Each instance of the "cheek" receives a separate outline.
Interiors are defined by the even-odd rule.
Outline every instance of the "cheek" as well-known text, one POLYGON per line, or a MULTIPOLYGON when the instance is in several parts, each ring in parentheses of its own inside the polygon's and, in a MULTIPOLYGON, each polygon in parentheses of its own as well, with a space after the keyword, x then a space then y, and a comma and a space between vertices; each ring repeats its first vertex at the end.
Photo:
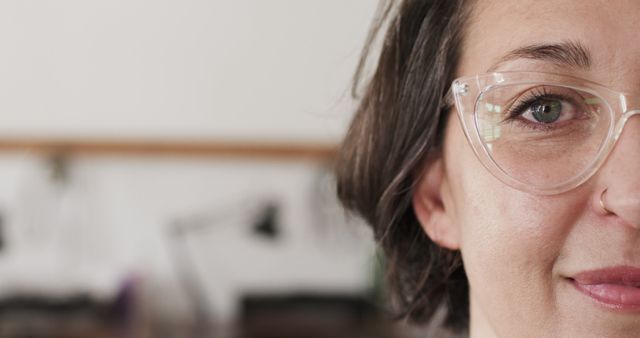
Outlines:
POLYGON ((559 255, 570 231, 581 215, 580 210, 585 210, 589 200, 589 194, 579 189, 573 192, 552 196, 539 196, 520 191, 510 187, 493 176, 479 161, 465 138, 457 118, 451 118, 445 142, 445 162, 455 222, 461 228, 461 251, 473 251, 488 258, 506 256, 510 258, 519 257, 523 259, 529 258, 534 262, 542 262, 549 263, 559 255))
POLYGON ((473 295, 477 296, 490 312, 496 312, 501 316, 530 318, 532 313, 549 314, 553 300, 554 264, 565 248, 566 239, 579 217, 579 208, 586 208, 588 198, 583 194, 550 196, 536 196, 516 190, 504 184, 488 172, 477 159, 463 135, 457 118, 451 120, 445 143, 445 158, 455 224, 460 227, 460 246, 473 295), (531 305, 524 310, 522 304, 531 305))

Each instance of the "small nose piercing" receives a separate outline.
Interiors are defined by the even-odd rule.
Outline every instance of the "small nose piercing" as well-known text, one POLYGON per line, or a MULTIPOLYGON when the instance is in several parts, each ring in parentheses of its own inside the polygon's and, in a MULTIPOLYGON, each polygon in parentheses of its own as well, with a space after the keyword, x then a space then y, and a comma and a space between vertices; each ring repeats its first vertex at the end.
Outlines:
POLYGON ((613 212, 607 208, 604 201, 605 193, 606 193, 608 188, 606 188, 601 192, 599 201, 600 205, 600 207, 604 210, 606 214, 613 214, 613 212))

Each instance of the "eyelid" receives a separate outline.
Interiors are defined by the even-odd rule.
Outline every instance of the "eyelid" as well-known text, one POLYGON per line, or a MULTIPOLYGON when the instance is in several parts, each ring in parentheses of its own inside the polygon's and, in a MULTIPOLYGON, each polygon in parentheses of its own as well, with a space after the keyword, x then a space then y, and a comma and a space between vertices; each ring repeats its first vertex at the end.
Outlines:
POLYGON ((561 100, 569 101, 574 104, 579 103, 589 104, 586 98, 577 91, 572 89, 556 86, 540 85, 532 88, 528 88, 520 92, 510 100, 506 106, 505 112, 510 116, 513 116, 514 104, 516 107, 528 103, 533 100, 544 98, 551 98, 561 100))

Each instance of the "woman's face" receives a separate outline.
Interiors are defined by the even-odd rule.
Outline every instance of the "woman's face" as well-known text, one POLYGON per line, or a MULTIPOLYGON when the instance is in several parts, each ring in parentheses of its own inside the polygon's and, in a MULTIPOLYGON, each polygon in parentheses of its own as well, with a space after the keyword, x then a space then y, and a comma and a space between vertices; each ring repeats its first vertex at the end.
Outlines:
MULTIPOLYGON (((631 298, 639 296, 625 287, 600 281, 616 274, 633 279, 631 268, 640 269, 640 115, 630 119, 606 163, 589 181, 575 189, 558 195, 542 196, 516 190, 499 181, 480 164, 466 140, 456 114, 452 111, 446 133, 444 154, 439 165, 430 165, 414 199, 414 206, 419 219, 432 239, 444 246, 461 250, 470 285, 471 337, 640 337, 640 306, 630 306, 631 298), (601 301, 580 291, 574 282, 577 275, 591 271, 596 271, 587 283, 595 284, 587 287, 608 297, 624 297, 622 307, 614 301, 601 301), (605 202, 613 214, 605 213, 599 203, 601 192, 606 188, 605 202), (622 267, 608 274, 595 270, 622 267)), ((485 73, 493 66, 496 71, 535 71, 567 74, 591 80, 620 91, 640 94, 640 0, 603 1, 599 0, 478 0, 468 24, 457 76, 485 73), (494 65, 511 51, 526 46, 568 42, 582 45, 589 55, 589 67, 562 66, 544 58, 517 58, 494 65)))

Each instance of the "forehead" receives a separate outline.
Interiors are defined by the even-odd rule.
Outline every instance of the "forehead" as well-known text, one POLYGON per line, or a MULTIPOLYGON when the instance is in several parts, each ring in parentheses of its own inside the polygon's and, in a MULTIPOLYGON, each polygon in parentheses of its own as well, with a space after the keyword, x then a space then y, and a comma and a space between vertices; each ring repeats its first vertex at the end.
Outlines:
MULTIPOLYGON (((592 56, 593 64, 588 74, 591 79, 606 83, 618 78, 618 74, 638 74, 635 83, 640 84, 640 38, 636 32, 640 31, 640 1, 630 0, 603 1, 599 0, 476 0, 467 26, 463 50, 458 71, 459 75, 468 75, 484 72, 503 56, 511 51, 528 45, 574 41, 579 42, 587 48, 592 56)), ((546 65, 526 60, 516 60, 504 66, 509 70, 537 70, 546 65)), ((636 85, 634 92, 638 91, 640 86, 636 85)), ((615 87, 625 86, 628 84, 619 84, 615 87)))

